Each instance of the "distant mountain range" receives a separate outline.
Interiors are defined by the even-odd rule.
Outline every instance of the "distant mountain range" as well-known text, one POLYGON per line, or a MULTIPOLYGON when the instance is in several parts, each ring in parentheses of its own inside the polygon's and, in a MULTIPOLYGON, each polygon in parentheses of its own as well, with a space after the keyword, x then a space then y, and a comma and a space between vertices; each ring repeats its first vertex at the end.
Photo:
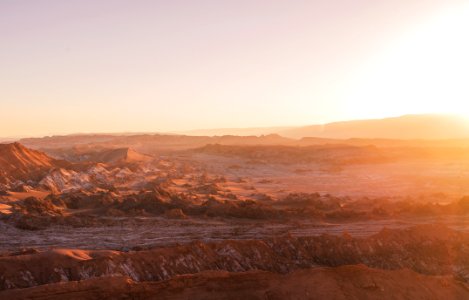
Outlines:
POLYGON ((363 138, 373 139, 377 138, 386 139, 462 139, 469 138, 469 119, 450 115, 406 115, 404 116, 381 119, 358 120, 329 123, 328 124, 299 127, 252 128, 238 129, 221 129, 199 130, 185 132, 185 134, 192 135, 244 135, 278 134, 284 137, 298 139, 306 137, 312 137, 338 139, 363 138))
POLYGON ((382 119, 364 120, 340 122, 331 123, 323 125, 315 125, 290 129, 280 132, 280 135, 292 138, 315 137, 343 139, 354 138, 374 138, 397 139, 456 139, 469 138, 469 119, 465 119, 460 117, 445 115, 407 115, 405 116, 382 119))
POLYGON ((29 138, 21 139, 20 143, 38 148, 54 148, 62 146, 90 144, 121 144, 120 147, 133 147, 135 143, 139 144, 143 142, 153 142, 157 145, 170 145, 184 148, 188 145, 204 146, 209 143, 232 144, 278 144, 293 143, 297 140, 307 138, 330 139, 342 140, 347 139, 380 139, 403 140, 436 140, 459 139, 469 139, 469 118, 447 115, 406 115, 404 116, 380 119, 356 120, 314 125, 299 127, 235 128, 229 128, 194 130, 174 133, 162 133, 88 134, 79 134, 38 138, 29 138))
POLYGON ((223 136, 227 135, 236 136, 256 136, 265 135, 276 134, 297 128, 298 127, 258 127, 254 128, 226 128, 204 129, 199 129, 186 131, 176 132, 174 134, 178 134, 194 136, 223 136))

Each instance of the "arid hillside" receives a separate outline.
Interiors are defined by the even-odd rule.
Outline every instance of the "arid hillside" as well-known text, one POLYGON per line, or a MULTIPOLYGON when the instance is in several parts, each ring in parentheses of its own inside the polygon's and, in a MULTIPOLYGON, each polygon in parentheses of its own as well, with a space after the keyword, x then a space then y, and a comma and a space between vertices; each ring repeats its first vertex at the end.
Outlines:
POLYGON ((14 143, 10 144, 0 144, 0 174, 3 182, 13 178, 26 180, 39 178, 52 168, 66 165, 66 162, 56 160, 41 152, 29 149, 18 143, 14 143))

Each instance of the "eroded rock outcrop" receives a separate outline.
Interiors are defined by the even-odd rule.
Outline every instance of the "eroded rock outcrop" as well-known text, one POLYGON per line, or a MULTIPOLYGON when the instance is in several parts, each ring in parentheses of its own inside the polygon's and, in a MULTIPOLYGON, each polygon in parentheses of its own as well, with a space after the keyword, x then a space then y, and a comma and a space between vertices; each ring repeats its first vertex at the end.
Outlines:
POLYGON ((426 225, 403 230, 384 230, 377 234, 368 238, 353 238, 347 235, 341 236, 331 236, 327 235, 301 238, 283 237, 264 240, 235 240, 212 243, 195 242, 187 245, 130 252, 70 250, 65 249, 48 251, 29 255, 7 256, 0 258, 0 289, 23 288, 59 282, 75 281, 93 278, 121 276, 126 276, 137 282, 156 281, 166 280, 178 275, 191 274, 212 270, 221 270, 231 272, 244 272, 254 270, 261 270, 278 273, 287 273, 295 270, 320 266, 335 266, 363 264, 369 267, 388 270, 409 269, 421 274, 430 275, 450 275, 462 281, 469 281, 469 250, 466 246, 469 242, 469 236, 437 225, 426 225))

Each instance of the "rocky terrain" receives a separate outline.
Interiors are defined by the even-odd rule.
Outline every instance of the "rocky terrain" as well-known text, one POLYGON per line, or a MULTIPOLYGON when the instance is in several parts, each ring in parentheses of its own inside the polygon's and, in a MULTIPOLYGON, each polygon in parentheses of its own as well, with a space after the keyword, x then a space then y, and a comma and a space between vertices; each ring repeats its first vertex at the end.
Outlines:
POLYGON ((152 136, 75 136, 25 140, 34 150, 17 143, 0 145, 2 181, 0 191, 0 298, 11 299, 110 298, 157 299, 227 299, 373 299, 378 298, 464 299, 468 297, 469 263, 466 245, 469 241, 469 202, 465 187, 467 162, 464 143, 434 142, 420 147, 408 141, 397 142, 395 148, 386 140, 323 140, 319 139, 295 141, 274 135, 258 137, 189 137, 156 135, 152 136))
MULTIPOLYGON (((280 293, 300 278, 304 278, 297 285, 298 297, 314 297, 325 293, 316 290, 306 293, 308 285, 313 281, 322 286, 343 287, 336 290, 324 289, 336 297, 343 297, 348 294, 358 297, 375 297, 398 286, 404 286, 408 289, 417 286, 423 286, 428 299, 438 299, 439 295, 452 295, 453 299, 462 299, 466 296, 469 277, 469 254, 464 246, 468 241, 469 235, 456 232, 442 226, 425 225, 403 230, 386 230, 367 238, 354 238, 345 234, 341 236, 322 235, 317 237, 299 238, 287 237, 262 240, 228 241, 213 243, 197 242, 182 246, 122 252, 105 250, 95 251, 60 249, 38 252, 34 250, 8 254, 0 258, 0 283, 1 295, 16 297, 23 295, 39 295, 43 293, 79 295, 86 292, 96 297, 100 294, 134 290, 135 295, 143 296, 142 284, 153 290, 170 286, 162 292, 172 295, 171 286, 177 285, 179 297, 196 292, 197 298, 202 296, 208 285, 217 287, 219 295, 226 295, 241 285, 260 297, 271 295, 275 297, 296 297, 280 293), (101 287, 97 282, 121 282, 115 289, 110 290, 107 284, 101 287), (84 290, 72 282, 78 282, 82 287, 91 286, 84 290), (412 281, 398 280, 400 275, 412 281), (227 289, 221 289, 219 284, 227 285, 227 289), (276 281, 282 282, 280 286, 274 285, 276 281), (185 274, 197 274, 190 278, 185 274), (342 289, 351 285, 354 289, 342 289), (25 291, 20 289, 36 287, 25 291), (248 282, 255 285, 250 288, 248 282), (345 276, 349 279, 338 279, 345 276)), ((396 299, 404 295, 412 295, 403 289, 400 294, 388 295, 389 299, 396 299)), ((422 297, 421 291, 414 291, 418 297, 422 297)))

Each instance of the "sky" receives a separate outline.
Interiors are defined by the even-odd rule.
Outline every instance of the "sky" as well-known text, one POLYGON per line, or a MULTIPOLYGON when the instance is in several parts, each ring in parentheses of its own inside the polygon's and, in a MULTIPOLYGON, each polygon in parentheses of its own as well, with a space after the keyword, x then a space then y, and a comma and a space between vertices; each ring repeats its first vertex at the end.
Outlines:
POLYGON ((274 0, 174 0, 168 1, 152 0, 0 0, 0 137, 31 136, 88 132, 166 132, 208 128, 231 128, 308 125, 343 120, 384 117, 419 113, 456 113, 469 115, 469 0, 330 0, 326 1, 274 0))

